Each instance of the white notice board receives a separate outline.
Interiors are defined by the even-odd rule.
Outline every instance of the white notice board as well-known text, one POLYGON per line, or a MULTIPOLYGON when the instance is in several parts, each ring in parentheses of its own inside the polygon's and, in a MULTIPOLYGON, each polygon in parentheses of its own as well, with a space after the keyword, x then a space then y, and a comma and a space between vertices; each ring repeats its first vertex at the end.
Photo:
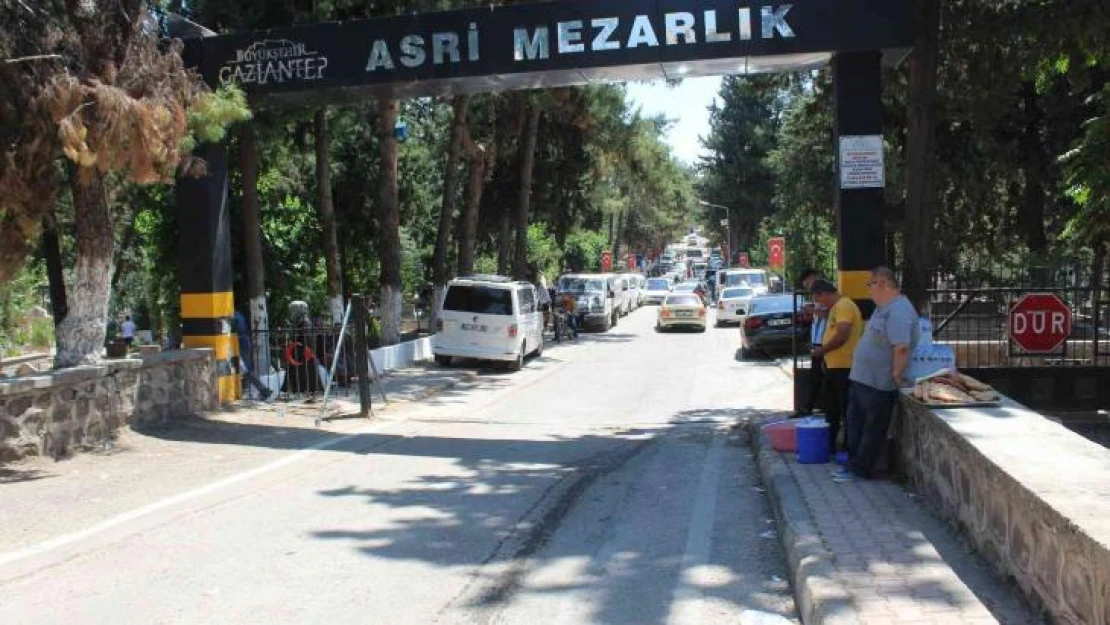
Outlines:
POLYGON ((857 135, 853 136, 841 136, 839 140, 839 154, 840 188, 845 189, 868 188, 881 188, 885 187, 884 166, 883 139, 881 135, 857 135))

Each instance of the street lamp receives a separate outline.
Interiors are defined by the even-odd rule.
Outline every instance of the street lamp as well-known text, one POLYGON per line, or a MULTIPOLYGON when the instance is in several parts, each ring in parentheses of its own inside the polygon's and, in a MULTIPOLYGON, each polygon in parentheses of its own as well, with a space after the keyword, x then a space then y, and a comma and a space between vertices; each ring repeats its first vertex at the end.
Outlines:
POLYGON ((731 266, 732 249, 731 232, 731 226, 730 221, 727 217, 730 209, 726 206, 712 203, 699 199, 698 203, 702 206, 724 210, 727 218, 720 221, 720 225, 727 227, 726 228, 727 246, 729 249, 729 258, 726 259, 726 266, 731 266))

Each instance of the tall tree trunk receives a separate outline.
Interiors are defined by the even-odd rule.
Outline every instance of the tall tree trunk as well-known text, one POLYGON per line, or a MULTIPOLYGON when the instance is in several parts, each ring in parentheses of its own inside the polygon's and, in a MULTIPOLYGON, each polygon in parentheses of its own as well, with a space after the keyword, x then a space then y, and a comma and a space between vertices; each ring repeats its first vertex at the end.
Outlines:
POLYGON ((116 257, 111 282, 111 290, 116 291, 118 287, 119 281, 125 271, 130 269, 130 264, 126 256, 128 252, 134 244, 137 232, 136 227, 136 219, 138 212, 138 204, 132 204, 128 209, 128 213, 126 217, 126 224, 123 235, 116 250, 116 257))
POLYGON ((60 237, 58 231, 56 213, 52 204, 43 220, 42 243, 42 253, 46 264, 51 305, 54 324, 56 329, 65 319, 68 313, 68 307, 66 287, 64 279, 64 267, 61 255, 60 237))
POLYGON ((378 137, 381 154, 381 168, 378 193, 378 250, 381 260, 380 289, 381 343, 387 346, 399 343, 401 339, 401 321, 403 300, 401 266, 400 213, 398 190, 398 151, 394 131, 399 109, 398 100, 390 98, 383 98, 378 100, 378 137))
POLYGON ((465 205, 459 219, 458 252, 457 268, 459 275, 467 275, 473 273, 475 260, 475 252, 477 233, 477 227, 482 196, 484 191, 487 168, 493 164, 489 154, 485 154, 476 149, 469 157, 470 163, 465 205))
POLYGON ((328 301, 329 312, 334 323, 342 323, 344 309, 343 302, 342 279, 331 185, 329 158, 329 135, 326 109, 320 108, 315 113, 315 148, 318 195, 318 211, 324 232, 328 301))
POLYGON ((444 187, 432 266, 433 278, 432 327, 434 328, 439 317, 449 278, 448 265, 448 254, 451 237, 451 226, 454 221, 460 173, 459 168, 466 130, 469 97, 461 94, 453 99, 453 119, 445 169, 444 187))
POLYGON ((937 68, 940 15, 940 0, 918 0, 915 40, 915 47, 910 60, 910 101, 907 119, 906 161, 907 167, 907 192, 904 231, 912 235, 904 238, 904 273, 906 294, 924 315, 928 313, 925 309, 930 267, 936 263, 934 227, 938 201, 936 174, 937 68))
POLYGON ((76 249, 71 300, 65 320, 58 325, 56 336, 57 341, 56 368, 100 363, 106 336, 106 323, 110 298, 110 285, 115 251, 113 222, 107 190, 102 176, 98 171, 88 170, 74 173, 72 185, 75 220, 76 249))
POLYGON ((614 216, 614 223, 612 233, 612 242, 611 247, 614 267, 619 267, 621 263, 620 259, 622 231, 624 219, 624 214, 622 210, 614 216))
POLYGON ((538 129, 541 111, 538 105, 527 106, 527 120, 524 131, 525 135, 521 143, 520 164, 520 184, 516 218, 516 239, 513 269, 514 277, 519 280, 529 279, 527 235, 538 129))
POLYGON ((1024 172, 1025 183, 1023 188, 1019 222, 1026 243, 1031 253, 1035 255, 1043 254, 1048 246, 1045 228, 1045 216, 1044 206, 1046 199, 1045 182, 1049 177, 1047 160, 1041 136, 1044 114, 1039 104, 1035 85, 1031 81, 1023 84, 1022 97, 1025 116, 1025 125, 1020 142, 1022 155, 1025 161, 1024 172))
POLYGON ((511 210, 507 207, 502 207, 499 223, 498 248, 497 271, 499 275, 508 275, 509 271, 510 263, 513 254, 512 245, 514 240, 512 237, 512 219, 511 210))
MULTIPOLYGON (((257 188, 258 176, 258 159, 255 126, 248 121, 240 126, 239 160, 242 177, 243 233, 246 267, 246 284, 252 335, 251 340, 252 350, 263 354, 269 343, 269 329, 268 308, 266 294, 260 211, 257 188)), ((256 367, 269 363, 268 357, 252 354, 244 357, 249 362, 254 362, 256 367)))

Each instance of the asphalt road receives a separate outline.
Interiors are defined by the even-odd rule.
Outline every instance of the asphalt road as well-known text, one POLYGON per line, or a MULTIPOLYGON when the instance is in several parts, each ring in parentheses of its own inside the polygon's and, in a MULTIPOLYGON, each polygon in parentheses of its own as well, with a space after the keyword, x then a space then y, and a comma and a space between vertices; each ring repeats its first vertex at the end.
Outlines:
MULTIPOLYGON (((654 309, 636 311, 607 334, 586 335, 576 344, 552 345, 519 374, 489 374, 418 404, 326 434, 276 423, 282 435, 267 436, 263 424, 240 438, 193 440, 183 433, 159 442, 159 465, 144 471, 141 459, 115 458, 110 466, 131 465, 125 496, 108 481, 64 475, 54 479, 51 492, 73 492, 74 515, 63 502, 34 497, 34 481, 0 488, 0 623, 524 623, 741 623, 746 609, 796 618, 783 559, 741 421, 789 408, 790 381, 773 362, 736 362, 737 330, 711 328, 707 333, 654 333, 654 309), (170 459, 189 449, 201 460, 216 447, 220 460, 177 480, 156 480, 158 466, 171 476, 170 459), (28 516, 13 514, 15 487, 43 523, 28 527, 28 516)), ((108 459, 81 459, 83 469, 108 459)))

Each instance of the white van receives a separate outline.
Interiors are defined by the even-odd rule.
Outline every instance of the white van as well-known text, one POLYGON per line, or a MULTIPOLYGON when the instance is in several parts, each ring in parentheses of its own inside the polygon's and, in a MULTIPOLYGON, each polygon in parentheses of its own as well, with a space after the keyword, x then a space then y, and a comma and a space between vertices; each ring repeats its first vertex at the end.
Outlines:
POLYGON ((544 346, 542 313, 539 309, 534 286, 525 282, 516 282, 503 276, 472 276, 453 280, 448 284, 443 307, 432 343, 433 353, 438 364, 449 365, 453 357, 505 362, 511 370, 517 371, 523 367, 525 357, 532 352, 542 356, 544 346))
POLYGON ((634 273, 624 274, 628 281, 630 308, 635 310, 642 306, 644 299, 644 295, 643 286, 645 278, 642 274, 634 273))
POLYGON ((768 294, 769 282, 767 272, 761 269, 739 268, 732 268, 718 271, 716 275, 717 283, 717 292, 720 293, 724 288, 733 287, 750 287, 753 291, 754 296, 768 294))

